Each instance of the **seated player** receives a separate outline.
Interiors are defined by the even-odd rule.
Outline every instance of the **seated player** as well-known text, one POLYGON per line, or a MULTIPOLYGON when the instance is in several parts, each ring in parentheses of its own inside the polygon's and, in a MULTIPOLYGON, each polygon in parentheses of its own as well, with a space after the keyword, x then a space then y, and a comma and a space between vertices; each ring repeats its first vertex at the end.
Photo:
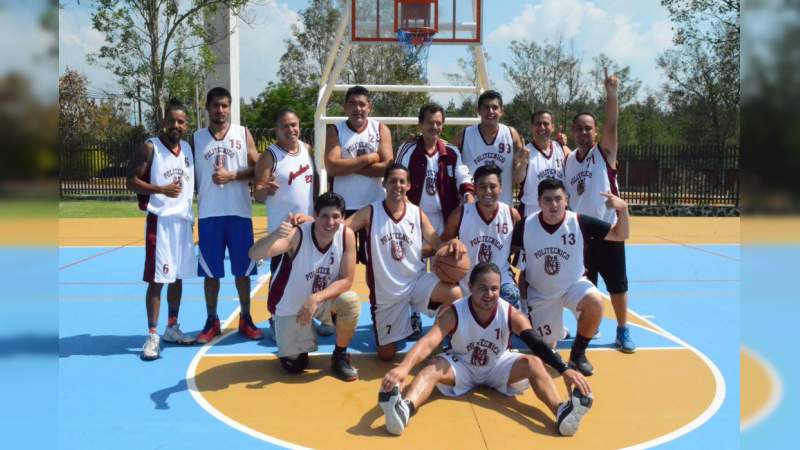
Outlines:
MULTIPOLYGON (((449 217, 442 239, 446 240, 456 237, 466 244, 473 267, 482 262, 494 262, 501 270, 502 277, 500 293, 501 297, 516 307, 520 298, 520 292, 509 266, 509 260, 513 230, 521 219, 517 210, 499 200, 502 192, 501 181, 501 169, 496 166, 481 166, 476 171, 474 178, 477 198, 476 202, 463 205, 454 210, 449 217)), ((460 284, 463 295, 469 295, 468 281, 465 277, 460 284)))
POLYGON ((367 229, 367 280, 370 290, 370 302, 379 358, 386 361, 392 360, 396 351, 396 343, 409 337, 413 331, 410 317, 411 309, 432 316, 439 305, 447 305, 462 295, 458 285, 441 282, 435 274, 426 272, 422 252, 423 241, 432 246, 438 255, 455 254, 458 259, 467 252, 465 246, 456 239, 443 243, 433 228, 424 212, 407 200, 406 194, 410 187, 410 177, 408 169, 395 161, 386 168, 383 184, 386 190, 386 199, 364 207, 348 218, 346 224, 356 232, 367 229))
POLYGON ((353 281, 356 263, 355 236, 352 230, 344 225, 345 203, 342 197, 335 193, 329 192, 319 197, 314 206, 315 219, 298 225, 299 220, 292 214, 274 231, 254 244, 248 255, 253 259, 260 259, 282 255, 281 261, 271 280, 268 299, 268 308, 274 319, 279 358, 284 369, 292 373, 301 373, 308 366, 308 353, 317 350, 317 340, 312 325, 312 318, 318 318, 329 313, 334 319, 336 330, 336 344, 332 359, 332 369, 335 375, 346 381, 358 380, 358 371, 350 364, 350 356, 346 350, 354 334, 360 311, 360 303, 356 294, 350 290, 353 281))
POLYGON ((603 306, 603 295, 585 276, 584 251, 587 240, 592 239, 615 241, 624 241, 629 235, 629 220, 626 202, 611 193, 602 194, 607 200, 608 207, 616 209, 618 213, 618 222, 613 225, 592 217, 575 213, 567 210, 568 196, 562 181, 550 178, 542 181, 538 186, 540 211, 528 217, 523 225, 514 230, 513 244, 524 249, 524 282, 527 286, 527 294, 523 302, 523 312, 527 313, 534 329, 545 342, 554 347, 563 333, 563 309, 568 308, 578 319, 577 332, 571 350, 569 364, 587 376, 592 375, 594 369, 585 354, 588 343, 597 330, 602 318, 603 306))
POLYGON ((379 395, 379 405, 384 411, 387 429, 391 434, 400 435, 408 424, 409 419, 430 395, 435 387, 445 396, 454 397, 462 395, 479 386, 491 387, 504 395, 513 396, 521 394, 530 386, 536 395, 555 415, 558 432, 569 437, 576 433, 580 420, 590 409, 593 399, 588 381, 578 372, 568 368, 559 355, 538 337, 525 316, 500 297, 501 273, 494 263, 486 262, 476 265, 469 277, 470 296, 459 300, 441 312, 435 324, 421 340, 417 342, 399 365, 384 376, 379 395), (447 334, 451 337, 449 350, 433 358, 413 380, 404 400, 401 392, 410 371, 429 356, 447 334), (551 377, 545 368, 543 362, 557 370, 563 378, 571 397, 566 401, 562 401, 551 377), (511 332, 517 335, 533 350, 534 356, 508 351, 511 332))

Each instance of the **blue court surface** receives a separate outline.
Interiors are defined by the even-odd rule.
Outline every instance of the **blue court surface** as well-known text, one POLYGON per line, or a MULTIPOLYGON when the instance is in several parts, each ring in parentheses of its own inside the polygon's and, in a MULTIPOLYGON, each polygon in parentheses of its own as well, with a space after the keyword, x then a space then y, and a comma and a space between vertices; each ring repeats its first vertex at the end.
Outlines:
MULTIPOLYGON (((765 364, 774 377, 775 384, 780 387, 773 404, 766 408, 760 420, 747 426, 742 432, 741 447, 745 449, 796 449, 798 440, 793 431, 797 423, 800 390, 790 381, 800 379, 800 366, 797 361, 797 318, 800 311, 800 296, 796 287, 798 262, 800 255, 800 245, 764 245, 760 246, 743 246, 742 251, 742 313, 744 318, 741 329, 741 339, 744 346, 765 364)), ((742 389, 747 389, 749 385, 745 382, 742 389)))
MULTIPOLYGON (((144 247, 102 248, 64 248, 59 249, 59 328, 58 439, 61 449, 107 448, 126 449, 184 448, 276 448, 218 420, 195 401, 186 378, 189 367, 200 350, 213 354, 268 354, 277 351, 271 341, 247 342, 234 334, 209 347, 183 347, 162 344, 162 359, 143 363, 138 356, 146 334, 144 295, 146 286, 141 280, 144 247)), ((689 345, 705 356, 718 369, 725 384, 717 387, 717 404, 710 406, 704 415, 690 427, 658 444, 658 448, 739 448, 739 308, 740 246, 734 245, 629 245, 627 252, 630 287, 631 309, 640 317, 667 332, 659 334, 634 325, 633 336, 640 349, 689 345)), ((180 318, 183 330, 195 334, 203 325, 205 314, 201 279, 185 280, 180 318)), ((375 352, 366 304, 350 351, 354 352, 375 352)), ((238 304, 232 278, 223 279, 218 315, 224 320, 236 311, 238 304)), ((612 347, 615 323, 604 319, 598 338, 591 347, 612 347)), ((767 342, 789 332, 788 326, 763 335, 764 349, 769 349, 767 342)), ((745 313, 775 318, 775 309, 755 308, 745 313)), ((321 353, 332 351, 333 338, 321 338, 321 353)), ((166 321, 166 295, 164 291, 159 330, 166 321)), ((565 313, 565 324, 575 331, 574 318, 565 313)), ((254 279, 253 287, 267 278, 263 274, 254 279)), ((745 441, 761 431, 755 428, 745 441)), ((261 294, 254 300, 265 300, 261 294)))

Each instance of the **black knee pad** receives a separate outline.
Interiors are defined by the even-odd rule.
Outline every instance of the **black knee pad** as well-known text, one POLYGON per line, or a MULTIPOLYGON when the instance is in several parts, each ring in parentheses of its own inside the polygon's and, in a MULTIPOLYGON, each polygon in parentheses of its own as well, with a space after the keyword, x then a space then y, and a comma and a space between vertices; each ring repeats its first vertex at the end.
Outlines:
POLYGON ((286 371, 290 373, 297 374, 301 373, 307 368, 309 360, 308 353, 303 353, 299 355, 295 359, 291 359, 287 357, 280 357, 279 359, 282 366, 286 371))

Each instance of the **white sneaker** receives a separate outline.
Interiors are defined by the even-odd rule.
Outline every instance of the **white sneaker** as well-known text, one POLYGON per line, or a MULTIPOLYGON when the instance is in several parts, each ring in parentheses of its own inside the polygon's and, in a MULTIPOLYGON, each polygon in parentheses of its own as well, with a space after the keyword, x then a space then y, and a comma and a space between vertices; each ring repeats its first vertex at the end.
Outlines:
POLYGON ((397 385, 389 392, 379 392, 379 405, 384 412, 386 427, 389 433, 396 435, 401 435, 405 428, 409 420, 410 412, 408 407, 403 400, 397 385))
POLYGON ((161 338, 166 342, 173 343, 180 345, 193 345, 195 342, 195 338, 191 336, 184 334, 180 329, 179 323, 175 323, 175 324, 166 328, 161 338))
POLYGON ((573 390, 569 400, 559 405, 556 416, 558 432, 564 436, 572 436, 577 432, 581 418, 588 412, 591 407, 593 402, 593 398, 591 392, 588 396, 584 396, 577 388, 573 390))
POLYGON ((159 358, 160 350, 160 338, 158 334, 154 333, 148 333, 148 336, 143 346, 141 355, 141 359, 148 361, 154 360, 159 358))

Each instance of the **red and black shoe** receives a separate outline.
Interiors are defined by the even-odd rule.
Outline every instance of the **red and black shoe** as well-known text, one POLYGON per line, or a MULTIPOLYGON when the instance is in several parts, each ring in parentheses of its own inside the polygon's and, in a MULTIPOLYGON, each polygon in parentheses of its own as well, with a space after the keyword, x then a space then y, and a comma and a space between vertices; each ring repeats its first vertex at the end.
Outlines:
POLYGON ((202 331, 196 337, 196 343, 202 344, 206 344, 212 340, 216 337, 221 335, 221 329, 220 322, 218 318, 208 318, 202 331))
POLYGON ((252 318, 249 314, 245 315, 240 315, 239 322, 238 330, 239 334, 250 340, 259 340, 264 337, 264 333, 253 323, 252 318))

